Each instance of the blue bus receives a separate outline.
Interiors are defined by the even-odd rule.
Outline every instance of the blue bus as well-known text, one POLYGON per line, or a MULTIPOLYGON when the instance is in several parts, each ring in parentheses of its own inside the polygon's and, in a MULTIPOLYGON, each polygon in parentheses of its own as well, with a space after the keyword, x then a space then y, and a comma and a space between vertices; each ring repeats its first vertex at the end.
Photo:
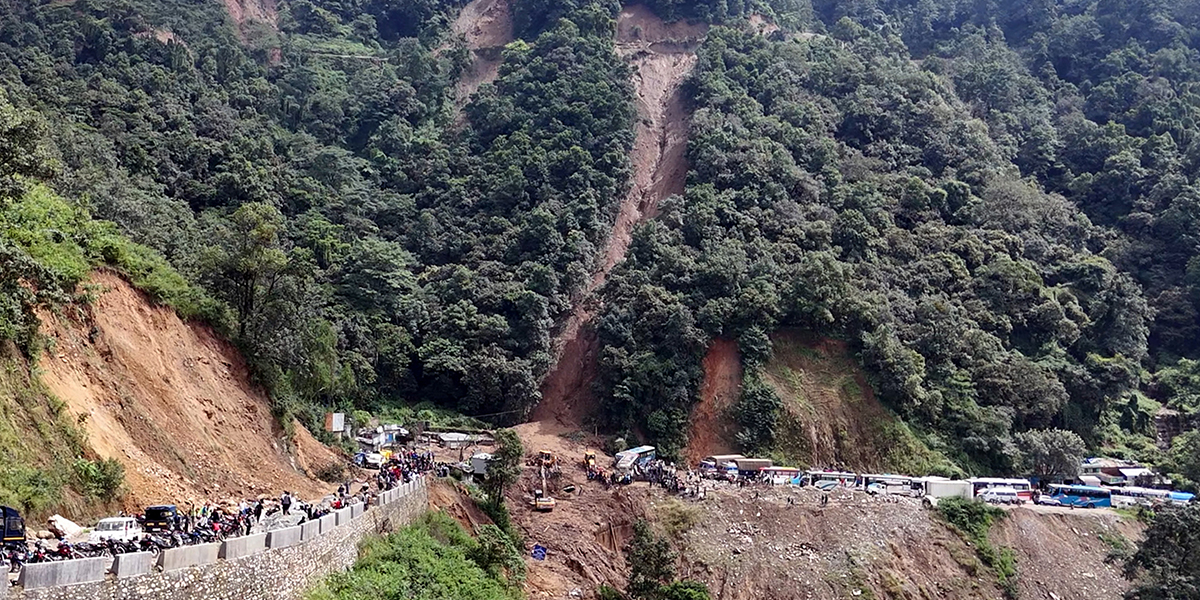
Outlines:
POLYGON ((1110 490, 1106 488, 1081 485, 1069 485, 1051 484, 1049 488, 1049 495, 1064 506, 1073 506, 1089 508, 1111 507, 1112 503, 1110 490))

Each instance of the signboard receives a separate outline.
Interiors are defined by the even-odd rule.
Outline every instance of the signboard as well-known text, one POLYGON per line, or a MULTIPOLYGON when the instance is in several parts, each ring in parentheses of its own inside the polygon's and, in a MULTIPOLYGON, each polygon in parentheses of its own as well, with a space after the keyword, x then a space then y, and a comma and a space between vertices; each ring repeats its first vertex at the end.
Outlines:
POLYGON ((345 430, 345 413, 327 413, 325 416, 325 431, 339 433, 345 430))

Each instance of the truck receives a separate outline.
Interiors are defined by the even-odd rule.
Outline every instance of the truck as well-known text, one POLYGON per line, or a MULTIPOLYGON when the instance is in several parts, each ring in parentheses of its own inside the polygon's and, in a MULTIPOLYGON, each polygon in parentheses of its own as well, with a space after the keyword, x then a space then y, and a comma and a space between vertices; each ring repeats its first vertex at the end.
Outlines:
POLYGON ((936 507, 939 500, 943 498, 955 497, 967 500, 973 499, 973 488, 970 481, 954 480, 942 477, 929 476, 912 479, 912 495, 923 499, 923 505, 930 508, 936 507))

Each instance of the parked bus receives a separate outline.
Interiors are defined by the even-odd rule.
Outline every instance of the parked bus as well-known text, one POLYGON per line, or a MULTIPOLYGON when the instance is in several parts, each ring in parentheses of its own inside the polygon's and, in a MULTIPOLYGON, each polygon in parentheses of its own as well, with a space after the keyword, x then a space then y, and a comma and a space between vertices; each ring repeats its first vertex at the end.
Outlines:
POLYGON ((798 484, 801 482, 803 471, 797 468, 772 466, 760 469, 761 477, 775 485, 798 484))
POLYGON ((912 484, 914 478, 900 475, 884 474, 868 474, 862 476, 862 483, 864 491, 875 493, 912 495, 912 484))
POLYGON ((656 459, 656 449, 652 446, 640 446, 617 453, 615 457, 616 463, 616 469, 623 471, 627 471, 638 465, 644 465, 656 459))
POLYGON ((1096 486, 1052 484, 1049 488, 1048 494, 1064 506, 1074 506, 1088 508, 1112 507, 1112 493, 1110 489, 1096 486))
POLYGON ((1172 492, 1168 490, 1155 489, 1138 487, 1115 487, 1109 489, 1111 497, 1111 506, 1124 507, 1136 505, 1152 505, 1170 502, 1172 492))
POLYGON ((1017 491, 1022 500, 1031 502, 1033 490, 1029 479, 1005 478, 983 477, 981 478, 973 478, 968 480, 972 486, 972 492, 973 496, 977 496, 983 490, 994 487, 1011 488, 1017 491))
POLYGON ((844 486, 853 486, 857 478, 857 474, 850 472, 825 471, 817 470, 808 470, 805 475, 809 485, 816 485, 821 482, 826 481, 832 481, 844 486))

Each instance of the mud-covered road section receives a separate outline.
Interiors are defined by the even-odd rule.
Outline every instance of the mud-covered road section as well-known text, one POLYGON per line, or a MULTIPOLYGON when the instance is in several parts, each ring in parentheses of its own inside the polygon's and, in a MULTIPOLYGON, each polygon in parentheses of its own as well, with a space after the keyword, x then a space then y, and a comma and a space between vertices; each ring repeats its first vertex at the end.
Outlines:
POLYGON ((599 344, 591 321, 598 308, 595 292, 601 288, 610 272, 626 255, 634 228, 640 223, 655 216, 659 203, 670 195, 683 193, 687 173, 686 150, 689 115, 681 94, 682 84, 696 63, 696 51, 708 27, 681 22, 666 24, 643 5, 623 7, 617 21, 617 52, 636 69, 632 78, 638 116, 631 158, 633 172, 630 190, 620 204, 608 241, 598 256, 596 269, 555 340, 556 362, 541 384, 542 400, 531 415, 534 422, 551 419, 565 425, 577 426, 593 412, 595 401, 592 386, 597 370, 599 344))
POLYGON ((453 34, 464 38, 472 60, 455 85, 455 106, 460 109, 467 103, 472 95, 484 84, 494 81, 498 75, 503 47, 514 40, 514 33, 509 0, 472 0, 462 10, 451 27, 453 34))

